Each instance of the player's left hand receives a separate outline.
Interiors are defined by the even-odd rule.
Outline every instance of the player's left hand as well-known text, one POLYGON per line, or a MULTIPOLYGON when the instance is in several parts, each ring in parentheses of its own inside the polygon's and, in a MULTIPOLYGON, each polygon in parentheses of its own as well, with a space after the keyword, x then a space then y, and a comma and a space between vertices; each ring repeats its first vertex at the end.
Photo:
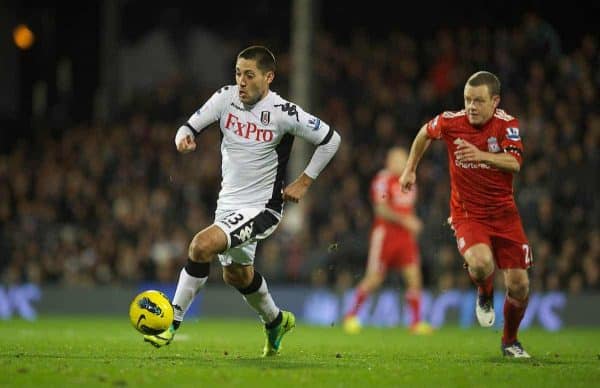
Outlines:
POLYGON ((479 162, 483 160, 483 151, 479 150, 476 146, 461 138, 457 138, 454 142, 458 147, 454 153, 457 161, 468 162, 479 162))
POLYGON ((297 203, 303 198, 313 181, 313 179, 309 177, 305 174, 303 174, 283 190, 283 200, 292 202, 297 203))

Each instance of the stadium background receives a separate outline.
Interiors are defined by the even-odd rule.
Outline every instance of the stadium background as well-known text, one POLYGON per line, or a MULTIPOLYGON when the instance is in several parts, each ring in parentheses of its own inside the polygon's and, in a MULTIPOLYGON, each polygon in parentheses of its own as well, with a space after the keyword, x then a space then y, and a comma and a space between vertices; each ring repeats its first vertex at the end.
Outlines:
MULTIPOLYGON (((502 107, 521 120, 525 147, 525 164, 515 183, 516 196, 533 249, 532 289, 537 298, 529 310, 529 321, 556 330, 564 323, 600 325, 598 309, 600 282, 600 206, 597 201, 600 133, 600 36, 592 18, 600 12, 598 5, 574 7, 528 2, 475 5, 422 2, 399 14, 378 1, 365 8, 337 6, 331 2, 297 2, 312 12, 302 18, 294 12, 294 3, 258 1, 249 6, 214 3, 209 11, 202 5, 114 0, 86 4, 42 6, 32 1, 3 1, 0 50, 0 141, 0 318, 33 318, 39 313, 122 313, 135 290, 152 286, 171 290, 193 234, 210 222, 219 186, 219 137, 215 126, 202 135, 199 152, 180 158, 171 142, 177 128, 215 89, 232 82, 235 53, 256 42, 271 47, 278 58, 278 73, 272 88, 338 128, 344 140, 337 157, 312 187, 308 197, 294 217, 261 246, 256 263, 278 297, 313 323, 328 323, 338 319, 349 292, 362 274, 371 215, 367 186, 391 143, 407 146, 422 123, 444 109, 461 109, 463 80, 474 71, 485 68, 498 74, 503 82, 502 107), (14 27, 25 22, 36 36, 31 48, 19 51, 12 40, 14 27)), ((438 143, 426 154, 419 171, 420 198, 418 212, 426 223, 421 242, 429 318, 443 324, 445 311, 466 327, 472 323, 471 286, 445 222, 449 191, 445 148, 438 143)), ((207 289, 193 313, 253 315, 234 291, 222 287, 220 268, 215 262, 207 289)), ((398 278, 391 276, 386 290, 372 305, 366 320, 378 325, 397 325, 404 319, 398 278)))

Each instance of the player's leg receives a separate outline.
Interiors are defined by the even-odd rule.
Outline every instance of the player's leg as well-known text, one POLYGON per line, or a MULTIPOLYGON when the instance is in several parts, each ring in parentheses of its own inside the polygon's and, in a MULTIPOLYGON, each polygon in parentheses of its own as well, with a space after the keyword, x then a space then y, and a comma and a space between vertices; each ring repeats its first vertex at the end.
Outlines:
POLYGON ((260 273, 254 270, 253 265, 242 265, 235 263, 223 267, 223 278, 225 283, 237 289, 242 295, 247 304, 258 313, 259 317, 267 327, 276 326, 281 322, 282 316, 281 311, 276 305, 268 289, 267 283, 260 273))
POLYGON ((351 306, 347 313, 347 316, 353 316, 358 314, 358 312, 366 299, 374 292, 379 289, 385 278, 386 272, 384 268, 380 270, 368 270, 357 286, 351 306))
POLYGON ((275 355, 279 353, 283 336, 295 326, 295 318, 293 313, 279 309, 275 303, 268 289, 266 280, 254 268, 255 253, 258 241, 265 239, 273 233, 279 224, 281 216, 271 210, 250 208, 232 213, 216 222, 226 233, 229 243, 229 249, 218 256, 223 268, 223 278, 226 283, 238 289, 249 306, 255 310, 263 321, 266 339, 263 356, 275 355))
POLYGON ((522 358, 530 358, 529 354, 523 349, 517 337, 518 329, 523 318, 528 304, 529 288, 529 280, 527 271, 524 269, 507 269, 503 270, 505 283, 507 291, 505 299, 503 311, 504 315, 504 325, 502 341, 502 346, 503 354, 507 356, 522 358))
POLYGON ((221 219, 216 223, 225 231, 229 241, 229 249, 218 256, 223 268, 223 279, 225 283, 237 289, 243 296, 248 305, 256 311, 265 325, 270 326, 276 326, 281 320, 281 310, 276 306, 268 289, 266 280, 254 268, 254 259, 258 241, 267 238, 276 228, 281 219, 268 209, 242 209, 221 219))
POLYGON ((343 322, 343 330, 350 334, 356 334, 360 332, 363 327, 358 318, 358 312, 368 297, 380 287, 384 280, 386 275, 385 269, 382 270, 367 270, 367 272, 356 288, 355 294, 354 294, 351 306, 347 313, 345 314, 343 322))
POLYGON ((479 243, 472 246, 465 251, 463 255, 467 268, 468 273, 473 282, 477 287, 477 292, 476 315, 481 326, 485 327, 489 327, 493 325, 495 321, 495 313, 493 303, 494 264, 492 250, 488 244, 479 243))
POLYGON ((290 312, 281 310, 275 303, 268 289, 266 280, 254 269, 253 265, 244 265, 233 263, 223 267, 223 278, 226 283, 236 288, 242 295, 247 304, 258 313, 261 320, 264 324, 266 339, 263 351, 263 356, 270 356, 278 354, 281 348, 281 341, 284 335, 292 329, 295 325, 295 316, 290 312))
POLYGON ((225 250, 227 246, 227 238, 223 231, 215 225, 211 225, 195 235, 189 246, 187 263, 181 270, 175 294, 172 302, 174 309, 174 321, 170 328, 161 334, 144 336, 145 341, 157 347, 167 345, 172 341, 175 332, 179 327, 186 313, 199 291, 205 284, 209 274, 210 262, 215 258, 216 254, 225 250))
POLYGON ((491 240, 487 226, 474 222, 457 222, 452 220, 451 228, 453 229, 456 237, 458 248, 463 257, 470 278, 477 287, 476 315, 481 326, 485 327, 489 327, 493 325, 495 320, 495 315, 493 303, 494 263, 491 240))
POLYGON ((528 304, 529 292, 529 279, 527 268, 532 264, 532 254, 519 221, 514 223, 514 231, 506 234, 506 238, 494 238, 494 251, 499 267, 503 271, 506 293, 503 311, 504 315, 504 325, 501 345, 502 351, 505 356, 521 358, 530 358, 529 354, 524 350, 517 337, 520 324, 524 316, 528 304))
POLYGON ((202 286, 203 287, 207 280, 209 273, 210 262, 215 258, 217 254, 224 251, 227 247, 227 239, 223 231, 215 225, 211 225, 195 235, 190 244, 188 253, 189 257, 188 262, 181 272, 173 301, 175 316, 176 329, 202 286))
POLYGON ((421 318, 421 304, 422 282, 422 274, 420 266, 418 262, 415 262, 403 267, 401 271, 406 287, 405 300, 411 311, 411 315, 410 330, 415 334, 428 334, 432 332, 431 326, 421 318))
POLYGON ((360 332, 361 326, 357 316, 360 309, 369 296, 380 287, 385 278, 387 269, 383 259, 386 247, 385 230, 383 227, 377 227, 372 232, 370 238, 367 266, 365 275, 356 288, 352 303, 344 318, 343 327, 346 332, 353 334, 360 332))

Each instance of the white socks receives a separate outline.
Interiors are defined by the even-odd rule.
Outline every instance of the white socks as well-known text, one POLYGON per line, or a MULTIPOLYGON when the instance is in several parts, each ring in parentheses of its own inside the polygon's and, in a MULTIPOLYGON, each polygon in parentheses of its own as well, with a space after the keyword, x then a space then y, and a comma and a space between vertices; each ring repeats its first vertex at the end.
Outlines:
POLYGON ((268 290, 266 281, 260 274, 256 275, 261 276, 262 280, 260 287, 255 291, 248 294, 244 294, 243 296, 245 300, 259 315, 264 324, 272 323, 278 315, 280 310, 275 304, 268 290))
POLYGON ((174 307, 174 321, 182 321, 186 312, 189 308, 198 292, 203 287, 209 276, 200 278, 189 275, 184 266, 181 271, 174 298, 172 304, 180 308, 174 307))
MULTIPOLYGON (((244 299, 259 315, 264 324, 272 323, 277 317, 280 311, 269 292, 266 281, 259 273, 255 272, 255 278, 250 286, 244 290, 240 290, 244 299)), ((181 322, 192 303, 195 297, 206 282, 209 277, 196 277, 189 274, 185 267, 181 270, 175 294, 172 303, 174 307, 174 320, 181 322)))

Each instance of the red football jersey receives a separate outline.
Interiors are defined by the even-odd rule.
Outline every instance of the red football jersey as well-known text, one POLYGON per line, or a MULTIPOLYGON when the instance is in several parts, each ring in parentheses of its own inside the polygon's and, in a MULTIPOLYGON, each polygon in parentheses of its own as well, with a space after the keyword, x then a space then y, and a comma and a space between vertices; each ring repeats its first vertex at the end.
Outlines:
POLYGON ((434 139, 442 139, 446 142, 448 153, 448 160, 451 182, 451 197, 450 201, 451 215, 455 221, 471 218, 487 220, 510 215, 518 214, 513 194, 513 177, 512 173, 500 171, 484 163, 462 162, 457 161, 454 154, 457 148, 454 142, 458 137, 473 144, 481 150, 494 153, 510 152, 521 165, 523 148, 519 133, 519 125, 518 120, 497 108, 492 118, 481 128, 474 127, 469 122, 465 111, 453 112, 445 112, 432 119, 427 125, 428 136, 434 139))
MULTIPOLYGON (((385 203, 394 211, 399 214, 413 214, 415 203, 417 198, 416 187, 413 187, 413 190, 403 193, 399 180, 400 177, 386 170, 381 170, 373 179, 371 185, 371 199, 373 204, 385 203)), ((382 225, 391 230, 409 233, 407 229, 400 225, 379 217, 375 213, 374 218, 374 227, 382 225)))

